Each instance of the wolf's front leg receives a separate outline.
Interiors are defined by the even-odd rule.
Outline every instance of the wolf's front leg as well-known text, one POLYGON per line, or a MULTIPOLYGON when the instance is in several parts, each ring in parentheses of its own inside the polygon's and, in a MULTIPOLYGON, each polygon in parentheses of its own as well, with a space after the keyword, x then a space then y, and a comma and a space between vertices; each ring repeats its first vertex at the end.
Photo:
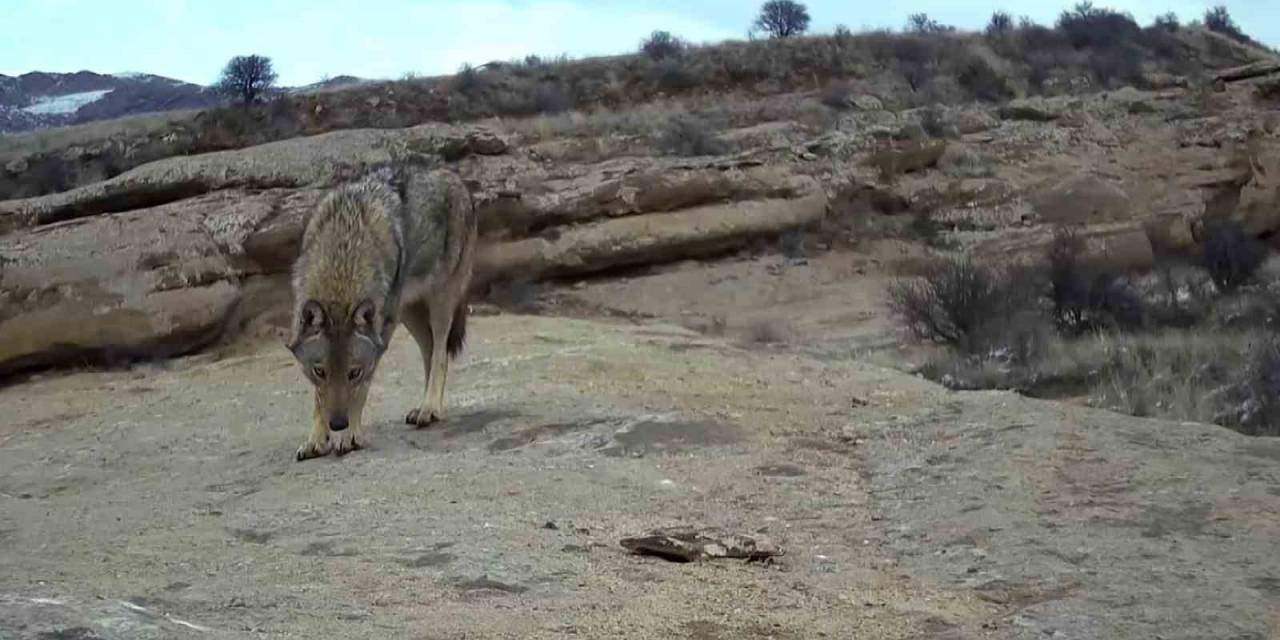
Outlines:
POLYGON ((332 432, 330 438, 333 444, 333 450, 336 455, 343 456, 351 452, 364 448, 366 444, 366 428, 362 418, 363 410, 367 396, 368 386, 366 385, 357 390, 351 402, 348 415, 350 427, 340 432, 332 432))
POLYGON ((318 394, 317 394, 313 411, 312 428, 310 434, 296 452, 296 460, 301 461, 326 455, 331 451, 331 445, 329 434, 329 429, 322 414, 318 394))

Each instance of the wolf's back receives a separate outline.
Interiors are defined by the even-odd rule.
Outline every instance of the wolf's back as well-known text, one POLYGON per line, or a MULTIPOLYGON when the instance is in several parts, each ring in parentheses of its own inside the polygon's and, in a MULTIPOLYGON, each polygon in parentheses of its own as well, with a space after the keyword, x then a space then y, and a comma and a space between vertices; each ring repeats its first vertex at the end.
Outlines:
POLYGON ((470 252, 469 244, 474 242, 477 226, 477 217, 469 192, 461 179, 451 172, 440 170, 432 171, 410 170, 405 177, 403 214, 404 218, 405 243, 409 259, 409 278, 424 278, 439 274, 449 274, 458 268, 470 252))

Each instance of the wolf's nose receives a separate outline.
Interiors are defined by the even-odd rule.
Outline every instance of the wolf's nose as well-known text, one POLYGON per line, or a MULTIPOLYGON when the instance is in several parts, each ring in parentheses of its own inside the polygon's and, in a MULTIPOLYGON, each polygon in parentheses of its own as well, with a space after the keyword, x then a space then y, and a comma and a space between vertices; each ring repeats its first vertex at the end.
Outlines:
POLYGON ((336 432, 344 431, 349 425, 347 417, 336 417, 329 420, 329 429, 336 432))

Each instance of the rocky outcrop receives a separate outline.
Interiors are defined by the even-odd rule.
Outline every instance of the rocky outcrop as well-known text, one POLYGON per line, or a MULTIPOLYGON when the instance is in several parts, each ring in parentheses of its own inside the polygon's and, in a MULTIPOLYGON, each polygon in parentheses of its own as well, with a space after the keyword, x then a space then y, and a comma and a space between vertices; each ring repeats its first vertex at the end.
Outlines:
POLYGON ((455 160, 473 153, 488 155, 502 154, 507 146, 499 137, 483 129, 462 129, 441 125, 425 125, 404 130, 349 130, 271 143, 245 150, 217 152, 190 157, 175 157, 144 165, 108 180, 53 195, 0 203, 0 233, 103 213, 111 213, 158 205, 222 189, 246 188, 251 189, 283 188, 330 184, 380 166, 415 156, 455 160))
POLYGON ((713 254, 741 246, 755 238, 772 235, 818 222, 826 212, 827 198, 812 181, 811 188, 796 199, 779 198, 696 207, 676 212, 639 215, 571 227, 539 237, 489 244, 478 258, 477 271, 485 281, 510 273, 531 277, 580 275, 639 264, 671 261, 713 254))
POLYGON ((276 316, 289 297, 278 291, 295 258, 304 223, 328 186, 380 166, 407 159, 451 166, 471 184, 482 221, 484 246, 479 259, 477 285, 514 275, 524 278, 571 276, 624 266, 704 256, 740 247, 752 240, 818 221, 826 211, 826 198, 817 181, 780 166, 733 158, 699 160, 625 159, 590 165, 551 168, 517 154, 508 154, 505 140, 483 129, 432 125, 397 131, 352 130, 187 158, 173 158, 146 165, 113 179, 52 196, 0 203, 0 270, 0 376, 67 363, 98 363, 168 356, 193 351, 255 322, 252 316, 276 316))

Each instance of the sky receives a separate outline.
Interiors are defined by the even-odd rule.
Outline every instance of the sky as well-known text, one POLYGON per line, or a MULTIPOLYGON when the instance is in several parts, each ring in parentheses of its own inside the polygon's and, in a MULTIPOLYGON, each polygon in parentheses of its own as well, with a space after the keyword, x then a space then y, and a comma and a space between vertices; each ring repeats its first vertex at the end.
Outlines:
MULTIPOLYGON (((432 75, 452 73, 462 65, 521 58, 528 54, 586 56, 633 52, 645 35, 659 28, 698 43, 745 37, 760 3, 747 0, 309 0, 0 0, 0 24, 5 25, 0 43, 0 74, 15 75, 35 70, 53 72, 94 71, 102 73, 146 72, 202 84, 212 83, 227 60, 234 55, 254 53, 272 57, 282 85, 300 85, 343 74, 371 78, 400 78, 407 74, 432 75)), ((1047 24, 1076 0, 1064 0, 1059 4, 1025 0, 913 0, 908 4, 838 0, 807 0, 813 31, 829 31, 842 24, 854 30, 903 27, 909 13, 924 12, 939 22, 972 29, 980 28, 997 8, 1047 24)), ((1225 3, 1239 27, 1270 46, 1280 46, 1280 3, 1276 0, 1229 0, 1225 3)), ((1200 18, 1213 1, 1175 0, 1095 0, 1094 4, 1129 12, 1144 25, 1157 15, 1173 10, 1185 22, 1200 18)))

